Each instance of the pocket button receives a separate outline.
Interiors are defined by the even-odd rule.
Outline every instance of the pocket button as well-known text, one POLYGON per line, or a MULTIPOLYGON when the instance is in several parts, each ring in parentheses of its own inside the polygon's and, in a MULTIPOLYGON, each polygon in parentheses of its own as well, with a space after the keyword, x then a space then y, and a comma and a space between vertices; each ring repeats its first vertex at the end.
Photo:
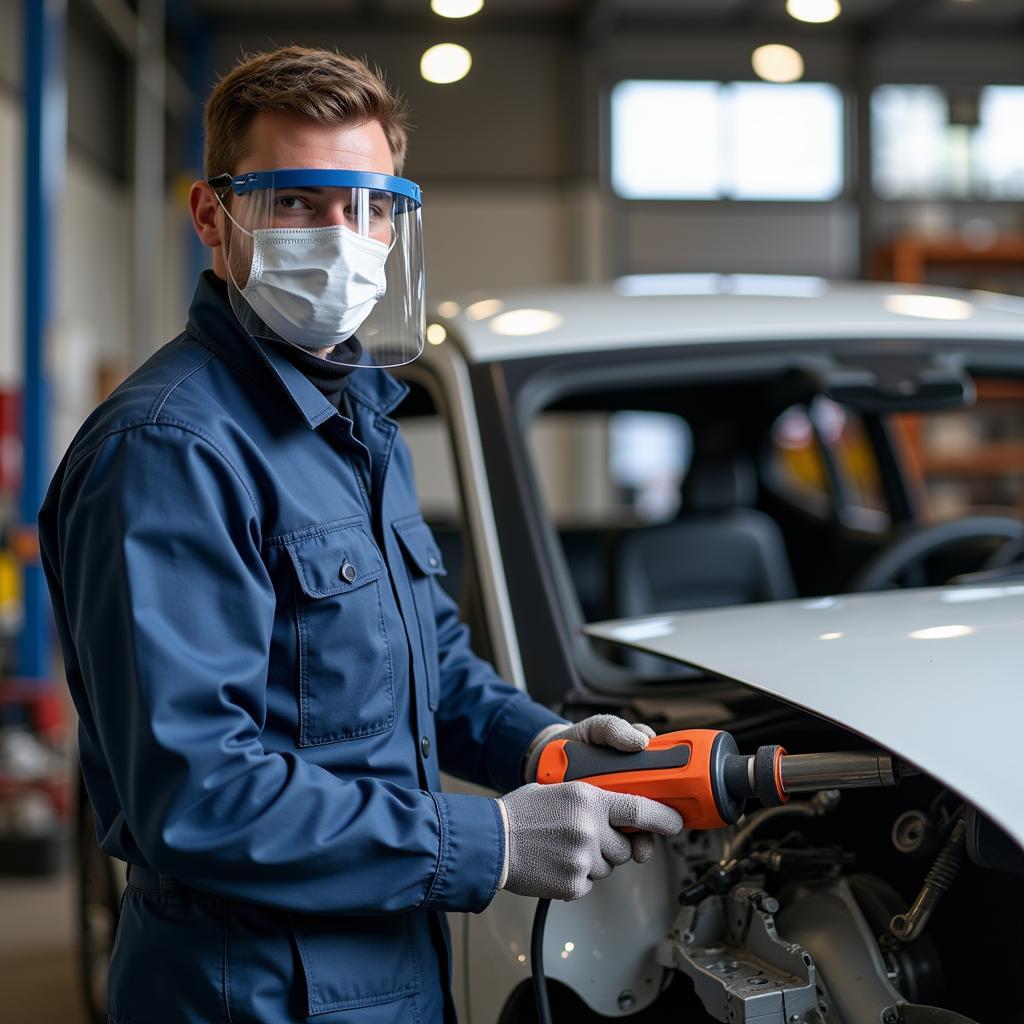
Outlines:
POLYGON ((345 561, 342 565, 340 571, 340 577, 350 584, 354 582, 358 574, 356 567, 351 562, 345 561))

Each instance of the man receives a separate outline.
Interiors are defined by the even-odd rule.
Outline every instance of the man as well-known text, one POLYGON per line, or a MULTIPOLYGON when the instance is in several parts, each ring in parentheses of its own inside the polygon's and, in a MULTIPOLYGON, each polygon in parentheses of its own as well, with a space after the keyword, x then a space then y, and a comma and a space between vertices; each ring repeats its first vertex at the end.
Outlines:
POLYGON ((455 607, 438 585, 439 553, 417 507, 408 452, 388 415, 406 391, 383 367, 409 361, 423 346, 419 188, 399 176, 405 152, 404 110, 364 63, 332 53, 290 47, 243 62, 216 86, 206 109, 206 180, 192 186, 191 208, 196 230, 214 257, 197 288, 185 331, 142 366, 86 421, 58 469, 40 515, 43 554, 70 686, 80 717, 80 758, 103 849, 130 864, 109 979, 109 1015, 116 1024, 453 1020, 447 982, 450 958, 444 911, 482 911, 500 888, 526 895, 575 899, 618 864, 650 857, 653 832, 675 834, 682 820, 663 805, 575 784, 530 786, 543 745, 558 734, 637 751, 651 731, 605 715, 571 726, 506 683, 472 653, 455 607), (441 793, 440 768, 508 794, 501 799, 441 793))

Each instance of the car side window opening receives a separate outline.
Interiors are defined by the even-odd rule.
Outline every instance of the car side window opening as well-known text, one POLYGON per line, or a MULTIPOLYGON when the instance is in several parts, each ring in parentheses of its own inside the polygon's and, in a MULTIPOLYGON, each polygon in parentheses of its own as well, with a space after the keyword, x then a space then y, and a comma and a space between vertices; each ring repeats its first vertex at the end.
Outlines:
POLYGON ((792 499, 814 514, 823 517, 836 514, 844 525, 873 532, 883 532, 890 527, 889 510, 875 453, 860 414, 822 395, 817 395, 810 402, 793 405, 780 414, 772 426, 770 441, 770 461, 774 478, 792 499))
POLYGON ((978 512, 992 511, 1018 515, 1024 514, 1024 380, 976 378, 977 402, 967 408, 929 412, 901 413, 893 416, 894 434, 901 445, 910 485, 916 489, 925 521, 936 522, 978 512))

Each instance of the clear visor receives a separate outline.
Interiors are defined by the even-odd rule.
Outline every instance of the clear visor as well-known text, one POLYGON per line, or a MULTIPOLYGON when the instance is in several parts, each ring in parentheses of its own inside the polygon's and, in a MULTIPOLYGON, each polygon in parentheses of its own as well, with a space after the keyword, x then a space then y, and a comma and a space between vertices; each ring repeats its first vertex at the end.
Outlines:
POLYGON ((413 360, 422 352, 424 335, 424 282, 420 189, 409 180, 370 172, 288 169, 209 179, 225 210, 224 251, 231 305, 242 326, 254 336, 295 345, 349 365, 399 366, 413 360))

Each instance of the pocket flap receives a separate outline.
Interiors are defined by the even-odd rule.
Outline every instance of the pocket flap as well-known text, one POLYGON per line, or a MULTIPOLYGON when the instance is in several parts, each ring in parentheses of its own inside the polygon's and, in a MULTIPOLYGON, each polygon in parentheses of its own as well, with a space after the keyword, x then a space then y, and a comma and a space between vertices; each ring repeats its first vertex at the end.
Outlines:
POLYGON ((430 529, 421 517, 393 522, 393 527, 405 550, 419 570, 425 575, 447 575, 438 545, 430 529))
POLYGON ((386 570, 382 556, 363 525, 357 523, 344 527, 336 527, 327 532, 289 541, 286 545, 301 589, 310 598, 323 598, 354 590, 382 576, 386 570))
POLYGON ((420 972, 412 941, 412 923, 407 915, 349 919, 315 918, 303 915, 289 915, 289 920, 305 977, 309 1017, 341 1010, 355 1010, 418 994, 421 990, 420 972))

